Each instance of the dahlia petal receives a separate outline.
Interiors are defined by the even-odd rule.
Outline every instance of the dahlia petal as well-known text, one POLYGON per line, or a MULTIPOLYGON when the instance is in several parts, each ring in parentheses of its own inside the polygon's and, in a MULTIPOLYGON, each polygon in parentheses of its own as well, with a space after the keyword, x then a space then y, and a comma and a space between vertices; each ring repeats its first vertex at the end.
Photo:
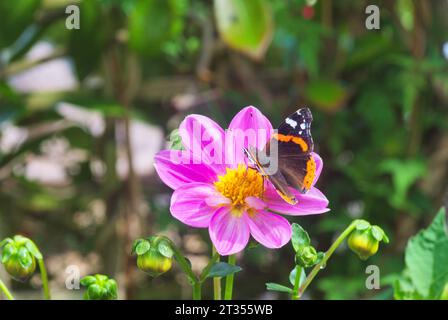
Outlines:
POLYGON ((203 163, 214 166, 216 171, 224 172, 225 168, 224 148, 225 134, 223 129, 215 122, 206 116, 198 115, 188 115, 182 122, 179 127, 179 135, 181 136, 184 147, 189 151, 193 153, 195 157, 201 159, 201 163, 203 163))
POLYGON ((262 210, 266 208, 267 206, 265 202, 259 198, 250 196, 248 197, 246 197, 245 202, 249 207, 258 210, 262 210))
POLYGON ((189 152, 176 150, 162 150, 155 157, 155 168, 159 176, 164 183, 175 190, 187 183, 197 182, 212 183, 216 178, 217 174, 211 167, 203 163, 194 160, 189 152))
POLYGON ((264 201, 267 203, 269 210, 284 214, 297 216, 304 215, 321 214, 329 211, 328 205, 329 201, 321 191, 314 187, 311 188, 307 193, 303 194, 294 189, 290 188, 291 192, 295 195, 298 201, 297 204, 293 205, 287 203, 279 196, 272 186, 268 186, 264 195, 264 201))
POLYGON ((266 247, 271 248, 279 248, 288 243, 291 237, 291 226, 285 218, 275 214, 269 212, 263 211, 259 211, 249 216, 249 226, 251 235, 260 243, 266 247))
POLYGON ((220 193, 216 191, 214 194, 206 198, 205 201, 210 207, 217 207, 225 205, 229 205, 231 204, 231 200, 220 193))
POLYGON ((316 184, 319 178, 322 171, 323 165, 323 161, 321 157, 316 153, 313 152, 312 155, 315 161, 316 165, 316 170, 314 179, 312 185, 313 186, 316 184))
POLYGON ((234 117, 229 126, 229 129, 226 133, 226 163, 233 165, 246 162, 245 156, 243 151, 243 147, 248 149, 249 145, 258 149, 263 149, 265 145, 271 136, 273 128, 268 119, 256 108, 252 106, 248 106, 243 109, 234 117))
POLYGON ((250 237, 250 233, 246 213, 239 217, 232 215, 230 207, 222 207, 217 210, 210 221, 209 231, 210 237, 217 251, 221 255, 230 255, 242 251, 246 246, 250 237))
POLYGON ((189 183, 175 190, 171 198, 171 204, 170 209, 171 213, 175 218, 188 225, 194 227, 204 228, 209 226, 211 218, 217 209, 212 207, 207 204, 206 199, 215 195, 216 191, 212 185, 203 183, 189 183))

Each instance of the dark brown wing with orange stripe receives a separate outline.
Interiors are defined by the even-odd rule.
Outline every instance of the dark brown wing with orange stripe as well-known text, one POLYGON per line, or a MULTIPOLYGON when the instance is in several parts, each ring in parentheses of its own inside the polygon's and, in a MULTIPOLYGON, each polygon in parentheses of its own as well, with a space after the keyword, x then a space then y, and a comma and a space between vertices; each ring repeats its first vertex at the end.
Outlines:
MULTIPOLYGON (((310 153, 313 151, 314 145, 311 133, 311 124, 313 120, 312 114, 309 108, 301 108, 294 113, 289 115, 281 124, 278 129, 278 137, 280 141, 292 141, 301 146, 299 153, 310 153)), ((295 155, 299 152, 297 150, 292 151, 295 155)))
POLYGON ((314 147, 311 131, 312 114, 308 108, 303 108, 288 116, 280 126, 278 131, 266 145, 262 153, 253 149, 245 150, 247 155, 257 167, 260 172, 270 181, 280 196, 287 202, 291 204, 296 204, 297 200, 288 187, 294 188, 303 193, 307 192, 311 187, 315 177, 316 167, 315 161, 311 154, 314 147), (273 159, 277 159, 277 166, 272 166, 273 159), (274 172, 271 167, 275 168, 274 172))

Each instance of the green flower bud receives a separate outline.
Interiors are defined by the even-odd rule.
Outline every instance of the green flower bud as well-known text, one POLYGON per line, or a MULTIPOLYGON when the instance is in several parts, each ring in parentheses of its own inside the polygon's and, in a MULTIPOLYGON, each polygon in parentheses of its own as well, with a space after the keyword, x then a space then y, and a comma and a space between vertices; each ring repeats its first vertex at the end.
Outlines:
POLYGON ((316 263, 318 259, 318 254, 314 247, 310 245, 306 246, 304 246, 299 249, 296 254, 295 259, 295 263, 300 266, 305 267, 310 267, 316 264, 316 263))
POLYGON ((13 239, 7 238, 0 242, 0 247, 3 247, 1 258, 1 261, 9 275, 13 278, 19 281, 26 281, 34 272, 36 268, 36 258, 41 260, 42 256, 33 242, 29 239, 20 235, 16 235, 13 239))
POLYGON ((80 284, 86 287, 86 291, 84 295, 84 300, 114 300, 118 298, 117 291, 117 284, 115 280, 111 279, 104 275, 98 274, 92 276, 87 276, 81 279, 80 284))
POLYGON ((137 254, 137 265, 139 269, 147 273, 152 277, 156 277, 170 270, 172 266, 173 252, 170 242, 165 238, 156 236, 143 239, 139 239, 134 242, 133 253, 137 254))

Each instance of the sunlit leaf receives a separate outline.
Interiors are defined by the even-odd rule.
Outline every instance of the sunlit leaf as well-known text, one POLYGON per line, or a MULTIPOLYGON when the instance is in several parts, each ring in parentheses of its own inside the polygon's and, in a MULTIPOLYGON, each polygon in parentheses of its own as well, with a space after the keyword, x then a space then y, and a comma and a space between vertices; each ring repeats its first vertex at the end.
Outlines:
POLYGON ((420 295, 429 299, 438 299, 443 291, 444 286, 448 281, 448 237, 446 221, 446 213, 443 207, 436 216, 429 228, 425 229, 409 240, 405 254, 405 259, 406 265, 409 270, 409 276, 413 284, 420 295))
POLYGON ((272 13, 268 5, 267 1, 261 0, 253 0, 249 1, 239 0, 214 0, 214 10, 218 30, 222 38, 229 47, 242 52, 255 59, 262 59, 272 39, 273 29, 273 20, 272 13))

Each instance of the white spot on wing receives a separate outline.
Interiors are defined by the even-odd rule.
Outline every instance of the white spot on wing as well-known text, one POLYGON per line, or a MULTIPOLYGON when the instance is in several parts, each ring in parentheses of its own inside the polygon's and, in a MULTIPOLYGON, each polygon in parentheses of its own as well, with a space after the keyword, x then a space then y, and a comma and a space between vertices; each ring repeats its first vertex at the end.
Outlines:
POLYGON ((301 123, 300 126, 301 129, 304 130, 306 129, 306 123, 301 123))
POLYGON ((297 125, 297 122, 296 121, 289 118, 286 118, 285 122, 295 129, 297 125))

